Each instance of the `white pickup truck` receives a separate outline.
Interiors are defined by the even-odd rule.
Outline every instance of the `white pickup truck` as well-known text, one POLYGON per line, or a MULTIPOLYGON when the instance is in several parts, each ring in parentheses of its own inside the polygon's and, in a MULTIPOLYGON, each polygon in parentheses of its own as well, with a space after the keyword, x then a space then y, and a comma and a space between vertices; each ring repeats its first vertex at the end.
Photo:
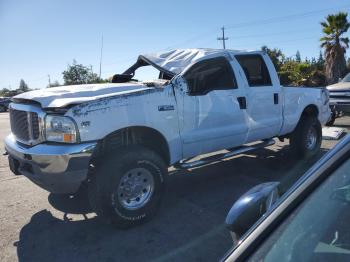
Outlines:
POLYGON ((123 73, 113 77, 112 83, 68 86, 32 91, 14 97, 10 106, 11 133, 4 141, 11 169, 16 175, 24 175, 41 187, 53 193, 73 194, 83 185, 87 185, 90 203, 98 215, 121 227, 128 227, 145 221, 153 216, 161 200, 169 166, 180 168, 193 168, 262 147, 273 145, 275 136, 281 139, 290 138, 291 149, 300 157, 307 157, 319 151, 322 136, 321 125, 328 121, 330 114, 328 90, 321 88, 301 88, 281 86, 273 64, 265 52, 204 49, 180 49, 149 55, 140 55, 136 63, 123 73), (145 65, 159 69, 159 79, 147 82, 134 80, 135 72, 145 65), (220 150, 218 154, 192 161, 194 157, 220 150))

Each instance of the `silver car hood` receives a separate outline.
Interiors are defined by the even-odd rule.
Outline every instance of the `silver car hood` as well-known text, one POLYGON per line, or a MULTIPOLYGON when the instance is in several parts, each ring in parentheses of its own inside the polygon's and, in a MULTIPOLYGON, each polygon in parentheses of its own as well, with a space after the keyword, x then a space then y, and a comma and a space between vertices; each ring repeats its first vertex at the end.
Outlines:
POLYGON ((339 91, 348 89, 349 92, 350 90, 350 82, 341 82, 331 85, 327 86, 327 89, 330 91, 339 91))
POLYGON ((85 102, 91 101, 106 97, 113 96, 130 94, 150 89, 153 89, 141 83, 134 83, 113 83, 77 85, 65 86, 50 88, 41 89, 28 92, 18 95, 13 98, 14 101, 21 100, 28 100, 35 101, 41 104, 42 108, 55 108, 64 107, 73 104, 79 104, 85 102))

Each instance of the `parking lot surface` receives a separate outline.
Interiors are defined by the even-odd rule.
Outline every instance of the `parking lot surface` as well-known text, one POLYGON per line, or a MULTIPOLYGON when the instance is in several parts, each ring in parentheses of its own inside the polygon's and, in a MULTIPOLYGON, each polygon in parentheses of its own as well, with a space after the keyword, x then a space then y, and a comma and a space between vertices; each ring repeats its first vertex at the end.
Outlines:
MULTIPOLYGON (((68 197, 50 194, 32 183, 23 176, 14 176, 8 168, 7 157, 0 154, 0 261, 154 261, 214 261, 220 259, 231 246, 230 234, 224 227, 225 216, 236 199, 252 186, 267 181, 281 181, 285 190, 338 141, 323 141, 321 153, 313 159, 298 161, 291 156, 287 141, 277 143, 273 146, 194 170, 171 173, 166 194, 161 209, 153 220, 146 224, 127 230, 118 230, 109 225, 102 224, 91 211, 85 198, 80 196, 68 197)), ((0 146, 3 153, 3 140, 10 131, 8 113, 0 113, 0 146)), ((350 128, 350 117, 344 117, 336 120, 335 126, 350 128)))

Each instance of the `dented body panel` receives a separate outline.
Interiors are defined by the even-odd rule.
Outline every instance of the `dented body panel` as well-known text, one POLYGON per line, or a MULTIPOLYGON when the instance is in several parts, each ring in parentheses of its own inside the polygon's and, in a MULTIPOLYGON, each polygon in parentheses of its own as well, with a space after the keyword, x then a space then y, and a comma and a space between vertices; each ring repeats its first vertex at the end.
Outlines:
MULTIPOLYGON (((145 56, 126 71, 131 71, 149 61, 149 65, 155 65, 167 77, 150 82, 131 81, 122 83, 97 84, 60 87, 33 91, 16 96, 13 100, 15 105, 20 105, 29 116, 33 107, 38 112, 40 137, 44 140, 38 140, 30 150, 20 144, 13 134, 5 142, 8 152, 21 152, 13 155, 19 163, 28 164, 28 159, 21 159, 26 151, 35 152, 37 159, 43 159, 47 162, 58 162, 55 145, 45 142, 45 117, 50 114, 64 116, 73 121, 77 130, 79 141, 73 145, 59 143, 61 149, 66 153, 61 159, 66 160, 67 172, 76 173, 77 167, 67 161, 78 155, 83 157, 85 163, 79 162, 80 178, 75 180, 81 182, 86 178, 89 162, 101 141, 105 141, 109 135, 117 133, 121 130, 130 130, 142 127, 154 131, 165 141, 168 155, 165 157, 171 165, 196 156, 219 150, 232 148, 251 142, 289 135, 295 129, 305 109, 310 107, 317 112, 317 116, 321 124, 325 124, 330 116, 327 91, 321 88, 284 87, 280 85, 277 73, 269 57, 264 52, 203 49, 187 49, 166 52, 145 56), (208 92, 200 94, 193 94, 189 83, 186 79, 186 73, 200 63, 217 58, 224 58, 236 85, 231 88, 214 88, 208 92), (238 61, 239 55, 248 55, 259 56, 266 65, 266 70, 271 81, 267 85, 250 86, 245 68, 238 61), (41 152, 44 157, 38 158, 39 149, 48 148, 54 152, 41 152), (85 145, 83 148, 75 146, 80 144, 85 145)), ((161 146, 159 141, 147 141, 148 145, 161 146)), ((39 167, 44 163, 36 163, 39 167)), ((51 181, 45 177, 44 181, 51 181)))
POLYGON ((98 140, 102 139, 113 132, 126 128, 137 127, 147 127, 157 130, 165 139, 168 143, 172 163, 182 158, 182 145, 179 133, 177 105, 173 93, 172 85, 167 85, 161 88, 154 88, 142 89, 136 92, 132 92, 104 98, 80 104, 69 109, 65 115, 74 119, 78 125, 81 141, 87 141, 98 140))

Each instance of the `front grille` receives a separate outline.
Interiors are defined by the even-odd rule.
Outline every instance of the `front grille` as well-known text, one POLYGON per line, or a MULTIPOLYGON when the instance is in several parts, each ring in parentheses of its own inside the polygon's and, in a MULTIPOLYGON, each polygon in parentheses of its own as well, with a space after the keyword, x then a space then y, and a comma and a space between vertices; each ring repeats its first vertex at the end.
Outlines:
POLYGON ((39 128, 39 121, 38 114, 33 112, 31 112, 31 124, 33 139, 35 139, 35 140, 39 138, 40 131, 39 128))
POLYGON ((13 109, 11 107, 10 112, 10 119, 11 129, 12 133, 16 136, 16 138, 22 142, 30 142, 30 141, 38 139, 40 134, 39 121, 38 114, 34 112, 30 112, 13 109))
POLYGON ((330 98, 339 99, 341 99, 350 100, 350 96, 346 96, 342 95, 344 96, 338 95, 332 95, 331 93, 330 98))

